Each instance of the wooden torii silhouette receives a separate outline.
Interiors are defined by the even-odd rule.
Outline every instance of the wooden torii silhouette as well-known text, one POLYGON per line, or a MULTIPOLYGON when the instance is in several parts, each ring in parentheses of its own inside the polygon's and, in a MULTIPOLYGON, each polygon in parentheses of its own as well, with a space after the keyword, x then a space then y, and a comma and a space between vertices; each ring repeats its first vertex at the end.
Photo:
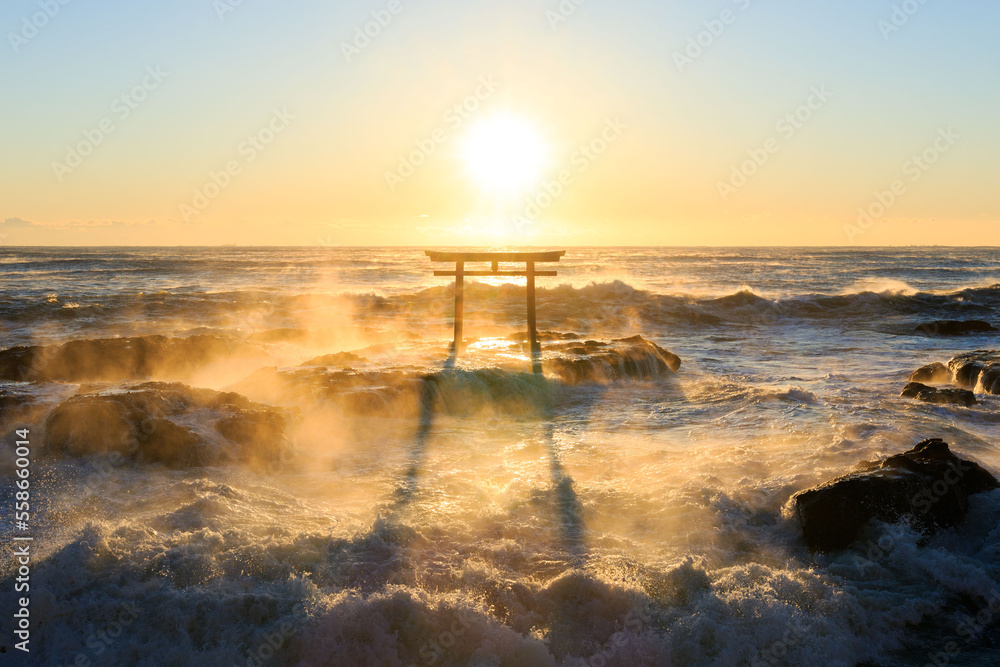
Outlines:
POLYGON ((449 252, 425 251, 432 262, 455 262, 455 271, 435 271, 434 276, 455 277, 455 308, 453 353, 456 357, 462 347, 463 335, 464 295, 464 276, 526 276, 527 321, 535 372, 540 372, 540 347, 537 331, 535 295, 535 276, 557 276, 557 271, 539 271, 534 268, 536 263, 557 263, 566 251, 530 252, 449 252), (466 262, 488 262, 492 264, 492 271, 465 271, 466 262), (501 263, 525 263, 525 270, 499 271, 499 265, 501 263))

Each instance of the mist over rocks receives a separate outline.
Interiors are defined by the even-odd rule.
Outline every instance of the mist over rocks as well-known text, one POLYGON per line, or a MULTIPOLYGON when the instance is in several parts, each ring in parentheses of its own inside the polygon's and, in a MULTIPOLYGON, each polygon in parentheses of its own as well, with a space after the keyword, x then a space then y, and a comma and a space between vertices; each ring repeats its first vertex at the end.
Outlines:
MULTIPOLYGON (((578 334, 570 332, 537 331, 537 337, 540 342, 579 340, 583 337, 578 334)), ((517 332, 507 336, 507 340, 523 343, 527 343, 527 334, 524 332, 517 332)))
POLYGON ((16 426, 33 423, 39 411, 43 409, 42 404, 35 395, 27 391, 13 387, 0 388, 0 435, 5 433, 16 426))
POLYGON ((916 383, 946 383, 951 381, 951 373, 947 366, 939 362, 934 362, 919 369, 910 375, 909 381, 916 383))
POLYGON ((314 366, 335 366, 342 367, 350 364, 364 361, 364 358, 352 352, 339 352, 332 354, 320 356, 299 364, 301 367, 314 366))
POLYGON ((153 335, 130 338, 86 339, 70 341, 57 346, 20 346, 0 351, 0 380, 13 381, 42 381, 87 382, 137 380, 168 376, 175 377, 184 376, 200 370, 212 362, 238 358, 258 358, 266 355, 263 348, 234 337, 199 334, 184 338, 172 338, 160 335, 153 335))
POLYGON ((115 453, 140 463, 159 463, 174 467, 223 464, 233 462, 264 463, 278 459, 289 443, 284 432, 296 416, 292 411, 254 403, 239 394, 192 388, 179 383, 144 383, 112 389, 83 387, 79 394, 64 401, 54 408, 45 421, 45 443, 48 450, 56 454, 73 457, 94 454, 115 453), (211 430, 200 425, 214 423, 211 430))
POLYGON ((793 496, 796 514, 806 542, 812 551, 831 551, 846 548, 855 540, 864 525, 874 518, 889 523, 908 521, 925 533, 959 525, 969 511, 969 496, 1000 488, 1000 482, 990 473, 976 463, 958 458, 942 439, 930 439, 921 442, 909 451, 878 461, 859 464, 854 472, 793 496))
POLYGON ((542 374, 528 373, 530 349, 524 333, 486 341, 490 352, 504 351, 510 360, 502 367, 497 366, 495 356, 489 366, 478 365, 473 344, 462 354, 458 366, 441 368, 429 359, 439 359, 441 351, 435 342, 426 366, 412 365, 373 369, 360 365, 356 368, 349 365, 366 361, 358 353, 344 352, 313 358, 296 367, 287 368, 265 367, 229 387, 258 401, 279 405, 333 405, 345 416, 411 418, 428 410, 456 416, 490 413, 512 416, 537 416, 550 403, 554 392, 578 385, 634 381, 655 381, 668 378, 680 370, 681 358, 640 336, 602 341, 580 339, 579 335, 545 332, 546 341, 542 346, 542 374), (468 358, 468 368, 461 365, 468 358))
POLYGON ((544 376, 495 368, 449 369, 434 372, 413 368, 371 371, 348 368, 336 369, 319 366, 310 366, 290 369, 264 368, 230 387, 259 400, 279 405, 310 405, 314 409, 334 408, 345 417, 377 417, 397 419, 414 419, 429 411, 456 416, 474 416, 492 413, 513 416, 537 416, 552 396, 544 376))

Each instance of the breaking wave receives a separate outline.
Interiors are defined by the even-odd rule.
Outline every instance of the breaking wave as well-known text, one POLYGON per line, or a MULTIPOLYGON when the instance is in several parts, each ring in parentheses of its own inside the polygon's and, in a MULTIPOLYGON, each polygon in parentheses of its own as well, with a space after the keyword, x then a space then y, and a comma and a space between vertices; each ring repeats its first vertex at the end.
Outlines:
MULTIPOLYGON (((69 304, 56 297, 39 303, 8 297, 0 297, 0 309, 14 341, 28 342, 24 332, 44 323, 62 339, 120 330, 122 335, 175 333, 186 326, 209 333, 247 337, 259 344, 329 338, 331 331, 347 326, 374 332, 391 330, 408 336, 445 335, 451 312, 452 287, 442 286, 389 296, 371 293, 303 294, 255 291, 209 293, 178 290, 147 295, 106 295, 96 304, 76 295, 69 304)), ((973 287, 945 293, 925 292, 884 284, 872 284, 869 289, 839 294, 806 294, 769 298, 746 288, 724 296, 707 298, 642 290, 620 280, 577 287, 566 285, 538 288, 539 315, 544 326, 565 331, 630 333, 645 332, 668 326, 728 326, 780 324, 798 321, 867 322, 888 317, 938 319, 989 317, 1000 305, 1000 285, 973 287)), ((524 287, 513 284, 492 285, 472 282, 466 284, 466 318, 480 326, 520 327, 524 316, 524 287)))

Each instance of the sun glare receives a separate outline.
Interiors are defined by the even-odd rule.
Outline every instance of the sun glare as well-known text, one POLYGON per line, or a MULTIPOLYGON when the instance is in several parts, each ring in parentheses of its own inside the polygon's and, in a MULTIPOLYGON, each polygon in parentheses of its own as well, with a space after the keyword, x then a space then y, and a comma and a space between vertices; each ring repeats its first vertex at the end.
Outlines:
POLYGON ((541 179, 547 163, 547 149, 541 134, 530 122, 512 115, 500 115, 480 121, 471 128, 463 143, 461 154, 468 172, 482 188, 496 194, 515 194, 531 187, 541 179))

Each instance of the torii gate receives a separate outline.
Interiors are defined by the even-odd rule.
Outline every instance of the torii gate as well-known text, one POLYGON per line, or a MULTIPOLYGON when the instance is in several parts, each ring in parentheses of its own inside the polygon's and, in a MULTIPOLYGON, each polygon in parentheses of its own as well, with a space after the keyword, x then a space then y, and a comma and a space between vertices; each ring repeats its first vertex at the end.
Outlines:
POLYGON ((455 306, 453 351, 456 356, 460 350, 463 338, 464 295, 464 276, 527 276, 527 318, 532 354, 536 358, 535 371, 540 371, 537 359, 540 349, 537 333, 535 297, 535 276, 557 276, 557 271, 537 271, 534 264, 558 262, 566 251, 532 252, 448 252, 426 251, 432 262, 455 262, 456 266, 454 271, 434 271, 435 276, 455 277, 455 306), (465 271, 465 262, 492 262, 492 271, 465 271), (499 271, 500 262, 509 263, 526 263, 526 268, 522 271, 499 271))

